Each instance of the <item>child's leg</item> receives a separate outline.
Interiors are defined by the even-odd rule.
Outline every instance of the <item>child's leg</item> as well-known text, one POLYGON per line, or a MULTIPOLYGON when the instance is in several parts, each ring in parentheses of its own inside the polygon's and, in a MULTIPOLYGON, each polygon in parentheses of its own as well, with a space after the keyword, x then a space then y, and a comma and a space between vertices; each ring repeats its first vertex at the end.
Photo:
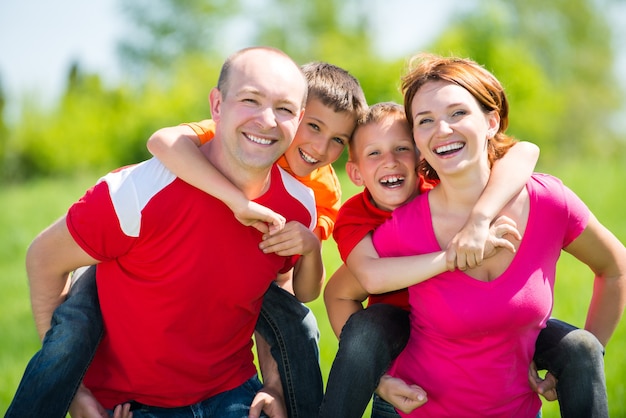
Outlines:
POLYGON ((276 360, 281 377, 288 415, 291 418, 307 418, 317 416, 323 395, 323 384, 319 362, 319 332, 314 314, 291 294, 273 283, 265 294, 261 312, 256 329, 271 347, 272 356, 276 360))
POLYGON ((320 412, 320 418, 332 417, 353 418, 361 418, 381 377, 388 369, 391 363, 400 353, 408 341, 410 330, 409 313, 395 306, 384 304, 375 304, 351 316, 344 326, 341 332, 338 351, 331 369, 324 398, 320 412))
POLYGON ((44 417, 53 418, 64 418, 77 389, 92 359, 102 334, 102 322, 95 280, 95 267, 92 266, 85 271, 73 285, 65 302, 58 307, 53 314, 50 330, 46 334, 41 348, 29 362, 14 398, 4 418, 44 417))
POLYGON ((591 418, 608 417, 608 405, 603 361, 604 349, 602 345, 590 332, 579 329, 560 320, 550 319, 546 328, 541 331, 537 340, 534 359, 538 369, 545 369, 551 372, 558 381, 556 389, 562 418, 578 417, 591 418))

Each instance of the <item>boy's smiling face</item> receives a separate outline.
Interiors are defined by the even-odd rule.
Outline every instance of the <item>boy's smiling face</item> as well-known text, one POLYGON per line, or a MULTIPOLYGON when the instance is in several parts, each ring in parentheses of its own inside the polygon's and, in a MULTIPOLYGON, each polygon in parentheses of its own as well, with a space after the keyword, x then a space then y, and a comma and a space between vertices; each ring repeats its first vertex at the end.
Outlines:
POLYGON ((349 141, 356 125, 356 117, 348 112, 337 112, 325 105, 318 98, 310 97, 306 104, 305 113, 296 133, 294 141, 284 154, 290 168, 295 175, 302 177, 306 176, 316 169, 332 163, 338 159, 349 141))
POLYGON ((406 120, 396 116, 389 116, 380 122, 368 124, 359 128, 354 135, 354 160, 347 163, 346 168, 351 179, 357 186, 365 186, 370 192, 376 206, 385 210, 392 210, 404 204, 413 198, 419 193, 417 172, 418 154, 406 120))

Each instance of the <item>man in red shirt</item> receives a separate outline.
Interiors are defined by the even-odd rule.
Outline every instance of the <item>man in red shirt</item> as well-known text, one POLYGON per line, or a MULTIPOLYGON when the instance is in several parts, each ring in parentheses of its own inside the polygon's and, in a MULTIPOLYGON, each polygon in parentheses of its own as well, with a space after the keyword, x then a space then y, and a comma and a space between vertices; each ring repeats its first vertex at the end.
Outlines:
MULTIPOLYGON (((207 416, 240 418, 248 417, 250 406, 261 387, 253 361, 251 339, 265 291, 279 273, 288 271, 298 263, 303 272, 320 270, 308 267, 321 263, 319 252, 285 257, 260 251, 261 231, 241 225, 223 203, 175 177, 156 158, 107 174, 58 220, 32 241, 26 260, 35 320, 41 338, 49 327, 52 313, 65 297, 69 272, 83 265, 97 264, 98 295, 105 326, 104 336, 84 381, 86 388, 85 416, 99 416, 103 408, 121 414, 119 405, 133 401, 136 417, 145 411, 157 416, 173 409, 184 411, 203 410, 207 416)), ((290 144, 302 117, 307 85, 298 66, 282 52, 271 48, 249 48, 233 54, 224 64, 217 87, 210 94, 211 113, 216 123, 215 139, 202 147, 205 157, 250 199, 311 228, 315 228, 315 203, 311 192, 273 164, 290 144)), ((266 392, 259 403, 270 416, 283 416, 266 392)))

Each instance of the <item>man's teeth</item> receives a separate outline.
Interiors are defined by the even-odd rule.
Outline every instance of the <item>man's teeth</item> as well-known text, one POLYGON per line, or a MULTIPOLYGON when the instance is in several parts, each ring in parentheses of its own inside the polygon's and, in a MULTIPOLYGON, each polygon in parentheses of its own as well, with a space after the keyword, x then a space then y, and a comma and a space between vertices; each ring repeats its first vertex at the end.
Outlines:
POLYGON ((258 137, 257 136, 249 135, 248 133, 247 137, 253 142, 264 145, 270 145, 272 142, 272 140, 258 137))
POLYGON ((454 143, 445 145, 435 148, 435 153, 438 154, 442 154, 451 152, 463 148, 464 145, 462 143, 456 142, 458 143, 454 143))
POLYGON ((300 149, 300 154, 301 156, 305 161, 306 162, 310 164, 315 164, 319 162, 319 161, 308 154, 301 150, 300 149))

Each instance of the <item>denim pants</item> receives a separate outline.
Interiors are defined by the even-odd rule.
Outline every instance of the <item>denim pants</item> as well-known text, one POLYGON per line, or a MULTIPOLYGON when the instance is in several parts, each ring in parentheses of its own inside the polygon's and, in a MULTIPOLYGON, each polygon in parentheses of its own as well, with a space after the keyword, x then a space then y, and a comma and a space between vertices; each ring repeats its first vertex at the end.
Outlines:
MULTIPOLYGON (((79 385, 92 359, 103 332, 95 279, 95 267, 89 267, 74 283, 66 301, 54 311, 50 329, 45 337, 41 348, 29 362, 5 418, 25 418, 29 417, 64 418, 79 385)), ((323 386, 319 363, 319 333, 313 313, 289 293, 272 284, 265 295, 257 330, 270 344, 272 354, 277 361, 290 418, 316 416, 323 394, 323 386)))
MULTIPOLYGON (((409 319, 407 313, 390 305, 378 304, 352 315, 342 330, 337 354, 332 366, 323 403, 320 412, 320 418, 336 417, 349 418, 361 418, 381 377, 406 344, 409 334, 409 319)), ((603 359, 604 348, 591 333, 576 328, 562 321, 550 319, 546 328, 541 331, 536 342, 536 351, 534 359, 539 369, 549 369, 559 380, 557 386, 562 418, 608 417, 608 411, 603 359)), ((372 418, 396 418, 400 416, 393 407, 378 396, 374 396, 372 418)))
POLYGON ((409 315, 407 311, 391 305, 381 303, 373 305, 352 315, 343 327, 340 337, 338 351, 331 367, 325 395, 319 414, 319 418, 361 418, 381 377, 388 369, 391 363, 400 353, 408 341, 410 330, 409 315))
MULTIPOLYGON (((172 408, 165 408, 148 406, 139 404, 134 404, 132 408, 133 418, 248 418, 251 403, 257 392, 261 389, 262 385, 257 376, 255 376, 235 389, 224 392, 205 400, 189 406, 172 408)), ((261 417, 267 417, 267 415, 261 413, 261 417)), ((108 411, 111 416, 113 411, 108 411)))

